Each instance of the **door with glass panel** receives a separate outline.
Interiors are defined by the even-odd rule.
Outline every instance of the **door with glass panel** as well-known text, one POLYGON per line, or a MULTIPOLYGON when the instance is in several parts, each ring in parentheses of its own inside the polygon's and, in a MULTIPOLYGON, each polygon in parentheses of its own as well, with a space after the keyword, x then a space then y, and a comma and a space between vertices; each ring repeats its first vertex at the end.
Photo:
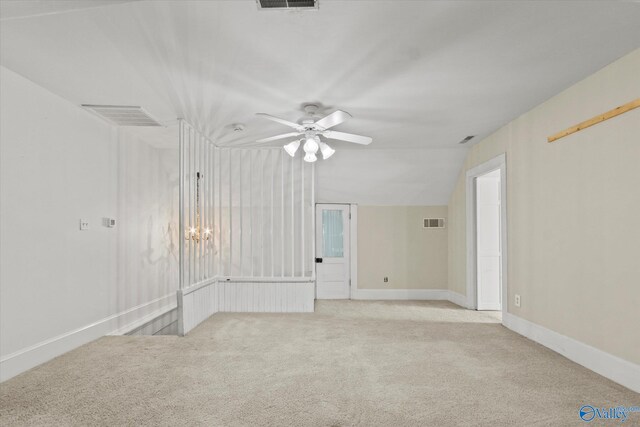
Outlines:
POLYGON ((316 299, 350 299, 350 244, 349 240, 350 232, 350 205, 332 204, 316 204, 316 299))

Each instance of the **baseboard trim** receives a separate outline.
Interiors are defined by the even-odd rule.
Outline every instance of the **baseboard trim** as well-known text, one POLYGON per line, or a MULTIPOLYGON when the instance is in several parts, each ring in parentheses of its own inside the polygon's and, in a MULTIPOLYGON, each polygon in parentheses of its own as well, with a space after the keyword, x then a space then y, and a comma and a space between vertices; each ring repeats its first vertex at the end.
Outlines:
POLYGON ((355 289, 352 294, 352 299, 359 300, 449 300, 449 291, 444 289, 355 289))
POLYGON ((351 299, 358 300, 446 300, 467 309, 467 297, 458 293, 444 289, 355 289, 352 293, 351 299))
POLYGON ((4 381, 67 352, 103 336, 112 334, 124 325, 130 325, 136 319, 147 316, 150 310, 155 311, 159 307, 175 304, 175 292, 133 307, 84 326, 19 350, 0 358, 0 382, 4 381))
POLYGON ((177 305, 174 300, 174 302, 159 309, 150 313, 147 315, 108 334, 106 335, 114 336, 118 336, 130 334, 132 332, 143 327, 152 322, 156 319, 172 311, 177 309, 177 305))
POLYGON ((584 343, 563 335, 510 313, 504 313, 502 323, 505 327, 538 343, 587 368, 607 378, 636 392, 640 393, 640 365, 638 365, 610 354, 584 343))
POLYGON ((448 291, 448 300, 453 303, 459 306, 464 308, 468 308, 468 302, 466 296, 463 295, 453 291, 448 291))

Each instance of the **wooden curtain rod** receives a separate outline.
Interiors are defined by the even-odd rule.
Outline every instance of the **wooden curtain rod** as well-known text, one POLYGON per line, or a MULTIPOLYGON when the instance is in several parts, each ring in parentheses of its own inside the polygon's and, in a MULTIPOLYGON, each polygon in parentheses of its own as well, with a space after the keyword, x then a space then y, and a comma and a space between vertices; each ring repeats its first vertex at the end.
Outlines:
POLYGON ((564 137, 582 130, 589 127, 607 120, 634 109, 640 107, 640 97, 628 103, 613 109, 605 113, 596 116, 548 137, 548 144, 564 137))

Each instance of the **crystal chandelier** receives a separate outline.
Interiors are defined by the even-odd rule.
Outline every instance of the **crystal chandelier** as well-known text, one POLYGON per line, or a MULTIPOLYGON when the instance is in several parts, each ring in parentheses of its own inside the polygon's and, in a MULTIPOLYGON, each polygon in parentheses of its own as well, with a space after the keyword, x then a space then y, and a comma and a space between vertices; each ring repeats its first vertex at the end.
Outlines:
POLYGON ((208 241, 212 234, 211 228, 205 228, 201 231, 200 216, 200 180, 202 176, 199 171, 196 174, 196 222, 195 227, 191 227, 186 230, 185 235, 185 240, 192 240, 198 243, 201 239, 204 241, 208 241))

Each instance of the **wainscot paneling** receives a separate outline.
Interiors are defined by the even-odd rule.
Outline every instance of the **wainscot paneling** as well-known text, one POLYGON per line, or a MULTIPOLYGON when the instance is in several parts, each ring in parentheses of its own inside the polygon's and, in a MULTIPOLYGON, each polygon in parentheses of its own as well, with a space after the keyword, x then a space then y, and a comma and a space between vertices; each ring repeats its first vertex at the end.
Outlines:
POLYGON ((315 282, 309 281, 296 281, 288 282, 282 281, 221 279, 198 284, 177 292, 179 309, 178 324, 179 335, 186 335, 197 326, 212 315, 218 312, 246 312, 287 313, 314 312, 314 304, 315 282))

